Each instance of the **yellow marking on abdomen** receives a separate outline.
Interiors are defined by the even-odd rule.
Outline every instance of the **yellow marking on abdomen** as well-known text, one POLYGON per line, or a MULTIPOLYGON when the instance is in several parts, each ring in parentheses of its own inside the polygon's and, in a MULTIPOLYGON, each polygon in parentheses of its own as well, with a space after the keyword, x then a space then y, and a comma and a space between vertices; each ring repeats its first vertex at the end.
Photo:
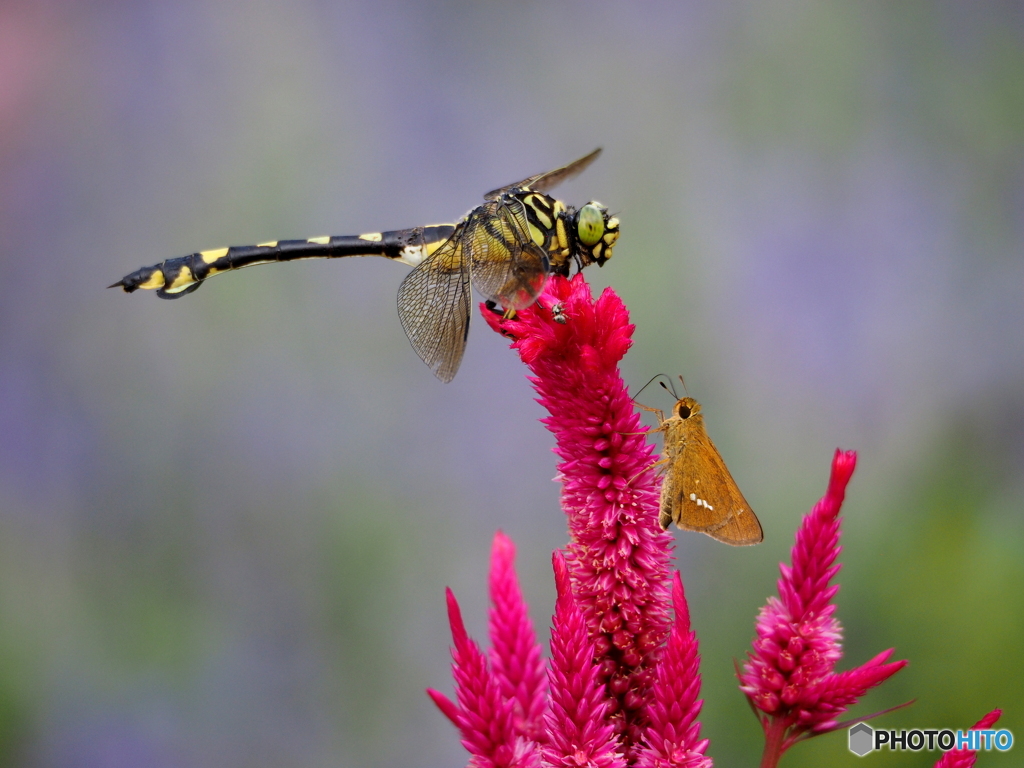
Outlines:
POLYGON ((260 243, 255 247, 263 247, 272 248, 278 246, 278 241, 267 241, 269 242, 260 243))
POLYGON ((448 240, 443 238, 436 241, 428 243, 424 246, 425 248, 426 255, 431 255, 442 246, 448 240))
POLYGON ((307 243, 325 245, 330 242, 330 236, 321 236, 315 237, 307 239, 307 243))
POLYGON ((157 289, 162 288, 165 284, 165 279, 161 270, 155 269, 149 277, 143 282, 139 284, 139 288, 144 289, 157 289))
POLYGON ((196 282, 188 268, 183 266, 170 284, 165 289, 165 293, 177 293, 186 288, 193 283, 196 282))
POLYGON ((199 254, 205 264, 209 264, 213 263, 227 254, 229 249, 227 247, 218 249, 203 251, 199 254))
POLYGON ((378 232, 371 233, 366 233, 358 235, 358 239, 359 239, 371 242, 380 242, 382 239, 382 233, 378 232))

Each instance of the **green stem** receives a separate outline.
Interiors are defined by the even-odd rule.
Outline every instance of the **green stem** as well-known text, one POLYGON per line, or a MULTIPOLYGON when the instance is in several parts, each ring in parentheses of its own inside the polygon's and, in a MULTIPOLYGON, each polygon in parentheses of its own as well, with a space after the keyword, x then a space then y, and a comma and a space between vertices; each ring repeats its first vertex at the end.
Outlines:
POLYGON ((765 745, 760 764, 760 768, 776 768, 783 752, 783 743, 787 728, 786 717, 772 717, 770 725, 765 734, 765 745))

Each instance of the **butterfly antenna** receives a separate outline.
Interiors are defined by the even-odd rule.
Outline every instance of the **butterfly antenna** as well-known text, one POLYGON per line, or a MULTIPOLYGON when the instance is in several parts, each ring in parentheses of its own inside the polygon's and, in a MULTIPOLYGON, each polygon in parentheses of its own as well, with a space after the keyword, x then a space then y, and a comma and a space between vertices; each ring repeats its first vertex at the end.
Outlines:
MULTIPOLYGON (((633 396, 632 400, 635 402, 637 397, 653 382, 660 377, 668 379, 667 375, 662 373, 658 373, 653 377, 633 396)), ((662 386, 665 387, 664 382, 662 382, 662 386)))
POLYGON ((679 398, 674 388, 674 385, 671 380, 666 376, 664 381, 659 382, 663 389, 670 393, 678 402, 679 398))

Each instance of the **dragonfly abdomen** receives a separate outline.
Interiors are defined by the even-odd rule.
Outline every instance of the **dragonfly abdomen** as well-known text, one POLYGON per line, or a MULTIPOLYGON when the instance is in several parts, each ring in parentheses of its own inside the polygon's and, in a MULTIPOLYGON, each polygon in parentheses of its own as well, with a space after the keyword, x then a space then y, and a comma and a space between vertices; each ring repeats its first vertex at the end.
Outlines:
POLYGON ((121 287, 129 293, 139 289, 154 289, 161 298, 172 299, 191 293, 206 279, 220 273, 260 264, 319 258, 340 258, 354 256, 381 256, 416 266, 455 232, 455 224, 441 224, 402 230, 367 233, 355 236, 328 236, 297 240, 272 241, 248 246, 235 246, 199 252, 166 260, 156 265, 140 268, 109 287, 121 287))

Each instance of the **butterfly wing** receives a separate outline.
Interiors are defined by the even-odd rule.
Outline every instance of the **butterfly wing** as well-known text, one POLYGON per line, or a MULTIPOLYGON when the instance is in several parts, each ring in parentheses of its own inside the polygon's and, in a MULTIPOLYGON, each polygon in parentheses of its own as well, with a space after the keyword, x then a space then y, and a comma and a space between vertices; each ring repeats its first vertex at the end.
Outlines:
POLYGON ((662 487, 660 521, 664 529, 673 521, 679 528, 704 533, 724 543, 737 546, 757 544, 764 540, 761 525, 737 486, 720 454, 704 430, 702 416, 695 415, 686 420, 675 418, 666 421, 666 445, 669 452, 670 466, 662 487))

